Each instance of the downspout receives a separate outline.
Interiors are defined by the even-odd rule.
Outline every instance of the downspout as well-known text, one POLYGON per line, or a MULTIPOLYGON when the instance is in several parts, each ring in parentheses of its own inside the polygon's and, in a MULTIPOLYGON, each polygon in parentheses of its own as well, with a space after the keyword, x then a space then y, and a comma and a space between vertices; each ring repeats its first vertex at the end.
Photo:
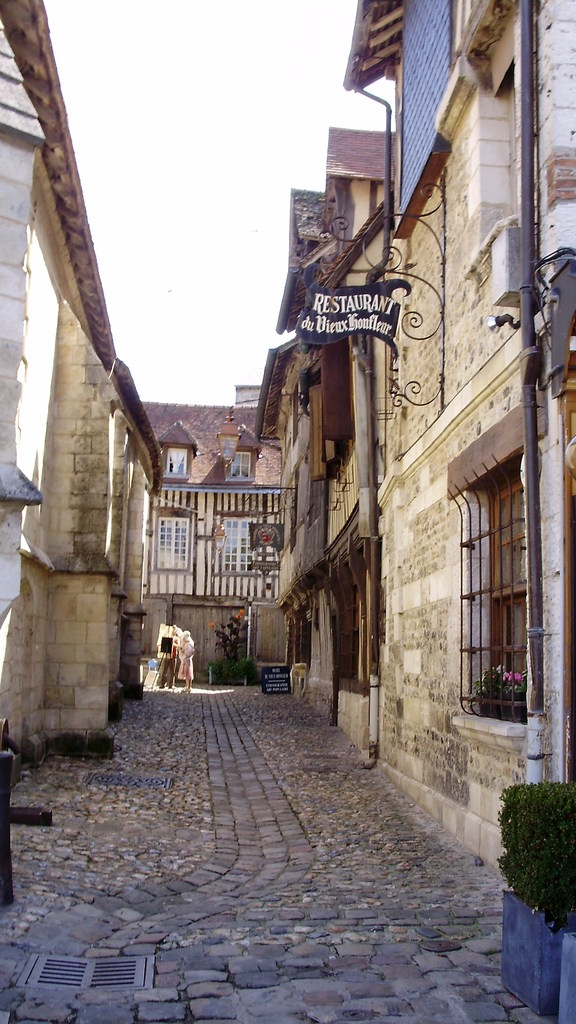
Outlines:
POLYGON ((527 632, 531 693, 528 711, 526 781, 534 784, 543 780, 544 738, 545 720, 543 682, 543 581, 537 409, 537 386, 542 360, 535 329, 535 307, 532 282, 535 267, 534 146, 535 83, 534 78, 534 25, 533 0, 520 0, 521 90, 521 244, 522 284, 520 290, 520 311, 522 346, 520 361, 524 422, 524 485, 526 516, 527 569, 527 632))
POLYGON ((126 433, 124 441, 123 466, 122 501, 122 514, 120 544, 119 571, 119 585, 124 592, 126 588, 126 570, 128 555, 127 549, 128 545, 128 531, 130 500, 130 469, 131 451, 130 436, 126 433))
POLYGON ((246 646, 247 648, 246 655, 248 659, 251 655, 252 627, 252 597, 248 601, 247 631, 247 642, 246 646))
MULTIPOLYGON (((378 454, 378 439, 376 434, 377 412, 377 400, 374 367, 373 338, 365 335, 365 357, 362 361, 365 373, 367 405, 370 414, 368 418, 369 426, 368 449, 369 455, 368 478, 370 494, 369 523, 369 559, 370 593, 369 644, 370 657, 369 688, 369 758, 364 767, 373 768, 378 760, 379 731, 379 699, 380 679, 379 656, 380 643, 379 632, 379 594, 381 567, 381 542, 378 529, 379 518, 378 487, 376 469, 378 454)), ((392 107, 387 101, 362 89, 356 89, 359 93, 383 105, 386 111, 384 140, 383 217, 383 252, 381 262, 368 273, 367 282, 373 282, 384 272, 389 259, 392 209, 391 204, 392 156, 391 133, 392 107)))

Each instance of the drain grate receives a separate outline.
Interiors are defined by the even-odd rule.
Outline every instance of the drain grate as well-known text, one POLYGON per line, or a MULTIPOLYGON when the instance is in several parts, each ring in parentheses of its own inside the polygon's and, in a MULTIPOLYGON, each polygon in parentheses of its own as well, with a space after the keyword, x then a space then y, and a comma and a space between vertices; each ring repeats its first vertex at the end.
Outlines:
POLYGON ((108 772, 96 773, 89 774, 86 781, 89 783, 104 786, 121 786, 137 788, 154 788, 158 789, 162 788, 167 789, 172 786, 172 779, 167 777, 147 777, 126 775, 119 772, 108 772))
POLYGON ((20 986, 31 985, 47 987, 53 989, 150 989, 153 985, 154 956, 80 959, 41 955, 31 955, 17 983, 20 986))

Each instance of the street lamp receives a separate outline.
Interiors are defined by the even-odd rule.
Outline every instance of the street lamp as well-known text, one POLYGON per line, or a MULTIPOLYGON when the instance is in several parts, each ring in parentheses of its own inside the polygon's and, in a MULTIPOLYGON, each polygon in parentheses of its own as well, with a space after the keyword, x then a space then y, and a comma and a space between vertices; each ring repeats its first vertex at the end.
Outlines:
POLYGON ((240 431, 238 427, 233 421, 232 409, 229 414, 217 435, 220 453, 225 466, 229 466, 236 454, 240 438, 240 431))
POLYGON ((576 436, 574 436, 567 446, 565 452, 565 464, 571 476, 576 480, 576 436))
POLYGON ((219 516, 215 527, 213 536, 216 549, 220 554, 223 550, 226 542, 226 536, 227 538, 225 527, 219 516))

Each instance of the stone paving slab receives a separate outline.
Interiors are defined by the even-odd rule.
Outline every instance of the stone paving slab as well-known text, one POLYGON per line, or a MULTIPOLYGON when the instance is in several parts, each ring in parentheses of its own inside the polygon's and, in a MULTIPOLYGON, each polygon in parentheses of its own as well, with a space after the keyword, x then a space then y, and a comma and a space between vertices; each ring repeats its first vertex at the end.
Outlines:
POLYGON ((0 911, 0 1023, 133 1024, 168 1021, 252 1024, 332 1024, 392 1020, 405 1024, 502 1022, 555 1024, 557 1018, 539 1018, 502 989, 500 975, 502 879, 494 870, 480 865, 433 821, 395 789, 378 769, 366 772, 356 749, 314 709, 289 695, 263 695, 256 687, 194 689, 190 692, 145 690, 143 701, 127 702, 123 719, 115 725, 115 758, 106 764, 52 757, 37 770, 24 772, 12 802, 52 809, 53 827, 11 826, 15 902, 0 911), (74 957, 154 956, 154 983, 152 989, 51 991, 16 984, 31 953, 74 957))

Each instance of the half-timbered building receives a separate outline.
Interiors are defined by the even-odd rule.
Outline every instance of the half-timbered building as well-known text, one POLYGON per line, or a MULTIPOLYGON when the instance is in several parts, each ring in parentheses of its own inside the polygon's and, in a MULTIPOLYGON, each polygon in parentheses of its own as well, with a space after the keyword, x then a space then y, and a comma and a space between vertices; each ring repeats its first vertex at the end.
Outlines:
POLYGON ((162 625, 176 625, 191 632, 195 642, 195 671, 202 672, 218 654, 215 629, 242 610, 246 622, 248 653, 260 664, 283 664, 285 656, 284 622, 276 606, 278 583, 279 555, 276 530, 257 530, 281 525, 281 504, 287 497, 280 492, 280 454, 277 445, 259 442, 254 432, 258 389, 238 387, 234 407, 146 403, 146 409, 162 450, 164 475, 161 493, 153 504, 148 534, 145 591, 147 649, 154 655, 162 625))
MULTIPOLYGON (((294 494, 285 526, 285 544, 280 573, 279 604, 286 618, 293 690, 324 706, 333 724, 341 725, 361 748, 369 748, 368 716, 364 714, 376 661, 376 605, 371 592, 374 579, 372 540, 375 529, 375 481, 369 475, 374 469, 370 431, 374 375, 368 364, 371 354, 352 347, 346 337, 324 346, 301 344, 296 338, 269 352, 256 429, 264 439, 279 438, 283 453, 282 486, 294 494)), ((385 134, 331 128, 329 135, 325 201, 315 243, 304 249, 303 240, 310 237, 310 216, 306 205, 296 210, 300 230, 291 233, 289 271, 277 329, 280 334, 294 329, 307 299, 307 287, 314 277, 338 286, 349 270, 356 283, 363 284, 370 266, 365 257, 355 268, 353 259, 375 240, 382 225, 385 134)), ((381 255, 374 251, 373 260, 376 265, 381 255)))

